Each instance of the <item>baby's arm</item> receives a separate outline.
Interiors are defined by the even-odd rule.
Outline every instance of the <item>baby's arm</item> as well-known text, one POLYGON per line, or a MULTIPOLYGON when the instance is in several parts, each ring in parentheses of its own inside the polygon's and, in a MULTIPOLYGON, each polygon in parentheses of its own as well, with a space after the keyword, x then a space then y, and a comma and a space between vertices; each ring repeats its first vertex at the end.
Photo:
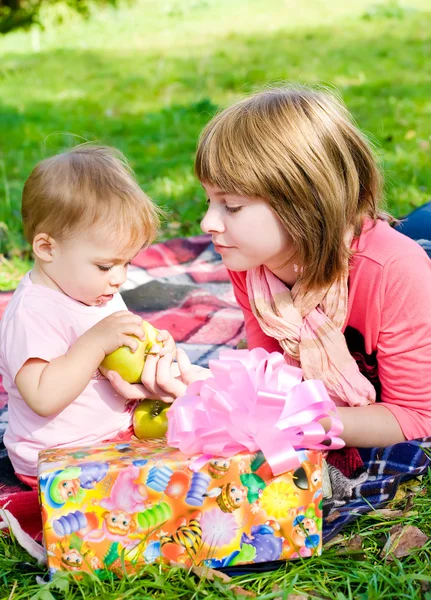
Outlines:
POLYGON ((98 323, 77 339, 66 353, 48 362, 37 358, 28 359, 16 375, 15 382, 19 392, 24 400, 35 413, 43 417, 48 417, 60 412, 75 400, 83 391, 90 381, 94 373, 105 356, 123 345, 129 346, 135 352, 139 344, 131 335, 142 339, 145 335, 141 326, 142 318, 127 311, 118 311, 98 323))

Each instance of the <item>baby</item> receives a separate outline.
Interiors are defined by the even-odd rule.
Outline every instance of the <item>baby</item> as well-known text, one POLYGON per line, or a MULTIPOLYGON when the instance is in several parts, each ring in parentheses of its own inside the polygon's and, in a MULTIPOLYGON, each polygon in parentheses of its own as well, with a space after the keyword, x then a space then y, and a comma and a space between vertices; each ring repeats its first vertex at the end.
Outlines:
MULTIPOLYGON (((159 211, 140 188, 121 153, 109 147, 84 144, 39 163, 25 183, 22 200, 23 231, 33 249, 35 260, 34 268, 26 274, 12 297, 0 325, 0 370, 8 397, 9 421, 4 440, 17 477, 35 488, 38 452, 52 446, 86 446, 131 435, 131 408, 97 369, 106 355, 125 345, 136 351, 138 343, 134 336, 143 340, 142 319, 128 311, 118 291, 126 279, 128 266, 137 253, 153 241, 159 224, 159 211)), ((174 350, 175 344, 167 332, 159 332, 158 341, 165 344, 164 351, 174 350)))

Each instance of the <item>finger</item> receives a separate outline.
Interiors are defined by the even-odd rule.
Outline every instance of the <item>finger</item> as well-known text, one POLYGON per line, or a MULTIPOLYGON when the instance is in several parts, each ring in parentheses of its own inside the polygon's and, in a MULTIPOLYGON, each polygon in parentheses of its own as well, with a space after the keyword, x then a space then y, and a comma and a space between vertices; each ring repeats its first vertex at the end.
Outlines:
POLYGON ((191 366, 191 362, 187 353, 181 348, 177 348, 177 361, 180 373, 182 378, 187 382, 187 374, 189 373, 191 366))
POLYGON ((173 358, 171 353, 167 353, 166 355, 160 358, 157 364, 156 379, 157 384, 164 394, 174 398, 184 395, 187 387, 185 383, 180 379, 175 378, 172 373, 172 362, 173 358))
POLYGON ((148 356, 141 379, 144 385, 151 390, 152 397, 161 399, 165 402, 172 402, 176 397, 177 389, 174 387, 171 393, 169 383, 166 391, 159 383, 160 372, 162 380, 167 377, 175 383, 174 379, 169 373, 170 366, 172 363, 172 356, 164 357, 163 361, 158 357, 148 356), (163 374, 166 368, 167 374, 163 374))
MULTIPOLYGON (((114 317, 118 317, 118 318, 133 314, 129 312, 131 311, 125 310, 119 310, 121 311, 116 311, 109 316, 114 317)), ((109 318, 108 316, 107 318, 109 318)))
POLYGON ((134 324, 122 324, 120 328, 120 333, 126 335, 130 336, 134 336, 142 340, 144 339, 145 335, 142 329, 134 324))
POLYGON ((140 316, 133 313, 129 311, 117 311, 110 316, 114 317, 124 323, 132 323, 138 326, 142 326, 143 320, 140 316))
POLYGON ((145 333, 141 327, 135 325, 131 325, 125 333, 129 334, 130 335, 134 335, 140 339, 143 340, 145 339, 145 333))
POLYGON ((105 376, 109 381, 114 390, 123 397, 128 400, 139 400, 148 397, 145 392, 144 387, 139 384, 131 384, 122 379, 122 377, 116 372, 111 370, 104 372, 102 371, 105 376))
POLYGON ((159 357, 157 353, 148 353, 145 362, 141 377, 141 381, 144 386, 149 390, 151 394, 156 394, 160 391, 156 383, 156 374, 157 364, 159 357))
POLYGON ((168 331, 166 330, 160 330, 156 338, 158 340, 156 341, 164 342, 168 340, 171 337, 168 331))
POLYGON ((168 339, 164 344, 161 349, 160 354, 160 356, 164 356, 168 353, 169 353, 173 354, 172 355, 174 359, 176 355, 176 344, 174 340, 170 334, 169 333, 168 339))
POLYGON ((131 335, 124 335, 121 337, 122 341, 121 346, 128 346, 132 352, 133 353, 137 352, 136 351, 139 347, 139 343, 137 339, 131 335))

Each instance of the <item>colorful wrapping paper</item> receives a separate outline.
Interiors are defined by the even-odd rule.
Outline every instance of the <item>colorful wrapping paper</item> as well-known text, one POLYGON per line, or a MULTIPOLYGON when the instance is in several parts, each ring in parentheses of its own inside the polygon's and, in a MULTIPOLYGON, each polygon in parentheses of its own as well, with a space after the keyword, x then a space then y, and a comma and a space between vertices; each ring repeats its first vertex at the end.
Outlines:
POLYGON ((41 453, 39 463, 39 488, 44 530, 44 539, 50 570, 93 571, 103 579, 110 571, 120 576, 125 572, 136 573, 144 564, 160 562, 204 565, 217 568, 310 556, 321 553, 322 503, 322 483, 321 451, 297 451, 298 467, 275 477, 261 452, 239 454, 229 458, 195 459, 166 446, 166 439, 103 445, 87 448, 51 449, 41 453))

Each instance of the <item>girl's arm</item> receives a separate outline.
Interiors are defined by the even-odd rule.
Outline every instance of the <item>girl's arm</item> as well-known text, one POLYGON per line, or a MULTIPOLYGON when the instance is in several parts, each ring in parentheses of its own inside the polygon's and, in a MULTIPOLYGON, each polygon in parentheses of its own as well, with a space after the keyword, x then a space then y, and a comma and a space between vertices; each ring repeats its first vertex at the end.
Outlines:
POLYGON ((76 399, 83 391, 90 381, 94 373, 105 356, 121 346, 128 345, 133 352, 138 348, 138 341, 131 336, 133 335, 142 339, 145 335, 141 327, 142 318, 127 311, 118 311, 98 323, 77 339, 65 355, 60 356, 48 362, 37 358, 29 358, 16 374, 15 383, 19 392, 26 403, 39 416, 48 417, 59 413, 76 399))
MULTIPOLYGON (((343 432, 339 435, 345 442, 347 447, 384 447, 405 441, 405 437, 397 420, 394 416, 391 411, 387 409, 383 403, 357 407, 338 407, 338 416, 343 424, 343 432)), ((324 427, 327 432, 330 426, 330 419, 322 419, 320 422, 324 427)))

